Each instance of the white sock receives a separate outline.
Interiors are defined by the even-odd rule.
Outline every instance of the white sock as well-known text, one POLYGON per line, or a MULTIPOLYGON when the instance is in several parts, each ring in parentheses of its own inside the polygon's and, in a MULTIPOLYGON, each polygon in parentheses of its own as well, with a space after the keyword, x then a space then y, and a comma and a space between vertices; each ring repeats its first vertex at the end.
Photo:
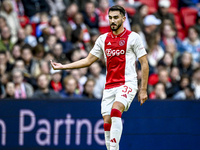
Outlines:
POLYGON ((122 113, 118 110, 116 109, 113 110, 112 108, 111 114, 111 119, 112 123, 110 133, 110 150, 118 150, 119 148, 119 144, 121 137, 123 127, 122 124, 121 115, 118 114, 122 113), (115 112, 112 113, 112 111, 113 111, 115 112))
POLYGON ((110 150, 110 131, 106 131, 104 132, 105 136, 105 145, 106 143, 107 150, 110 150))
POLYGON ((111 124, 107 123, 104 123, 104 132, 105 138, 105 142, 107 149, 108 150, 110 150, 110 132, 111 124))

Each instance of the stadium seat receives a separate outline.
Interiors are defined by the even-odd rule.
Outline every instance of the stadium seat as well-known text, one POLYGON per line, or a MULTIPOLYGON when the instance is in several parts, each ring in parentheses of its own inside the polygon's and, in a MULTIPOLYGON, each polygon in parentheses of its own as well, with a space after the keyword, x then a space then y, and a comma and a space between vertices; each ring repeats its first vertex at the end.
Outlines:
POLYGON ((195 24, 197 12, 199 12, 197 10, 192 8, 184 7, 185 8, 181 8, 180 13, 181 16, 183 21, 183 24, 186 29, 191 26, 195 24))
POLYGON ((167 10, 171 13, 176 14, 178 13, 178 1, 180 0, 170 0, 171 4, 169 10, 167 10))
POLYGON ((138 1, 144 4, 148 5, 149 9, 149 14, 151 14, 157 12, 158 6, 158 0, 135 0, 138 1))
POLYGON ((177 13, 178 14, 174 14, 175 24, 177 30, 179 30, 183 28, 181 18, 181 16, 177 13))
POLYGON ((125 9, 126 11, 131 17, 135 15, 134 14, 136 13, 136 10, 134 8, 130 7, 126 7, 125 9))

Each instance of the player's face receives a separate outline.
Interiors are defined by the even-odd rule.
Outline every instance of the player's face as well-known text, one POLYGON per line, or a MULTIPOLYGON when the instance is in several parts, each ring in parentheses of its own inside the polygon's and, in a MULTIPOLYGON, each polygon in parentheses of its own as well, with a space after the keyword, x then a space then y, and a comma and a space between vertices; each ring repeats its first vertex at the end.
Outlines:
POLYGON ((109 20, 110 26, 112 31, 117 31, 122 25, 125 20, 125 16, 122 16, 120 13, 120 11, 110 11, 109 14, 109 20))

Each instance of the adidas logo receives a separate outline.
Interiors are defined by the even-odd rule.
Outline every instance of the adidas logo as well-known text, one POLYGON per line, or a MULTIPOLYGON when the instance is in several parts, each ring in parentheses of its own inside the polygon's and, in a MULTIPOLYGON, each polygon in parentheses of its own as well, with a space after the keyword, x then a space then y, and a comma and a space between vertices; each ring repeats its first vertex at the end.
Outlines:
POLYGON ((116 139, 114 138, 109 141, 115 143, 116 143, 116 139))
POLYGON ((126 94, 122 94, 124 95, 120 95, 122 96, 126 98, 127 98, 127 95, 126 94))
POLYGON ((111 45, 110 41, 107 45, 111 45))

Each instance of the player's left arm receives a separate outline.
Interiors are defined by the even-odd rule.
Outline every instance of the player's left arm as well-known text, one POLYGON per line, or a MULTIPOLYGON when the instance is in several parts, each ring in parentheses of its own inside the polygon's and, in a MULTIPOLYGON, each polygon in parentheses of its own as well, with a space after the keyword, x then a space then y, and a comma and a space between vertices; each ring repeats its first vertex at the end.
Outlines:
POLYGON ((139 91, 138 97, 138 101, 140 101, 140 105, 141 105, 148 99, 147 92, 147 86, 149 74, 149 67, 147 57, 146 55, 145 55, 141 57, 140 56, 139 61, 141 65, 141 70, 142 74, 141 81, 141 87, 139 91))

